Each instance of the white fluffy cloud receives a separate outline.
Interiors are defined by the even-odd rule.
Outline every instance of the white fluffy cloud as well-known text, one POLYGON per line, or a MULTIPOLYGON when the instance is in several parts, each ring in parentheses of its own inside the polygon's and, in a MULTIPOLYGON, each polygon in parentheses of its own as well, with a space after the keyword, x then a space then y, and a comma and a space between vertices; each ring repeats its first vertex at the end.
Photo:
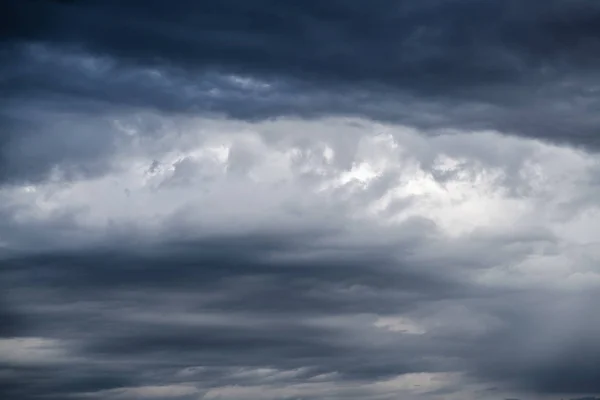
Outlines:
POLYGON ((67 182, 55 177, 38 183, 5 187, 0 192, 8 218, 4 223, 5 229, 15 229, 21 235, 3 235, 4 251, 26 248, 31 237, 40 238, 36 246, 81 246, 108 240, 115 235, 132 240, 162 241, 180 236, 203 237, 208 235, 271 231, 301 231, 307 229, 337 229, 342 245, 374 245, 373 237, 380 243, 393 243, 403 223, 418 218, 435 226, 435 248, 415 250, 418 257, 448 257, 481 265, 471 273, 473 279, 488 285, 537 285, 575 288, 599 284, 596 266, 599 255, 595 242, 600 234, 596 198, 600 166, 595 156, 569 148, 487 132, 455 133, 430 137, 405 127, 351 119, 300 120, 286 119, 253 123, 244 123, 218 119, 190 118, 172 121, 152 115, 161 134, 150 138, 139 133, 144 124, 114 120, 114 127, 123 137, 122 145, 109 159, 110 168, 99 176, 77 178, 67 182), (472 252, 479 247, 485 254, 472 252))

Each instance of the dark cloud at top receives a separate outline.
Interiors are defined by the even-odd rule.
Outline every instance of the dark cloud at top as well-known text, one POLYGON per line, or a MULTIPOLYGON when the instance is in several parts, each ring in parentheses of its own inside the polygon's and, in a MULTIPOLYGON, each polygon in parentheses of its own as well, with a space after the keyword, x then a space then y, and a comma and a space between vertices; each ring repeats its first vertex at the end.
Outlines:
POLYGON ((273 1, 165 2, 80 0, 72 2, 32 1, 8 2, 3 6, 5 58, 12 77, 2 83, 6 91, 17 96, 41 94, 76 98, 177 111, 215 111, 246 119, 292 114, 310 115, 355 114, 437 128, 498 129, 502 131, 597 148, 598 70, 600 7, 595 0, 510 1, 438 0, 419 1, 380 0, 366 4, 361 1, 273 1), (82 66, 60 61, 61 55, 52 52, 68 49, 103 59, 82 66), (268 89, 233 84, 213 74, 236 74, 263 80, 271 85, 268 89), (48 56, 24 60, 19 48, 25 42, 51 45, 48 56), (218 89, 222 95, 209 95, 210 87, 218 89))
POLYGON ((551 1, 541 5, 534 1, 483 2, 467 0, 442 2, 433 0, 422 2, 379 0, 368 6, 359 1, 295 2, 260 1, 251 3, 240 1, 167 3, 134 1, 123 2, 113 1, 103 2, 82 0, 67 6, 58 6, 52 2, 23 2, 12 6, 15 17, 7 29, 16 39, 41 39, 83 46, 93 51, 140 63, 161 62, 188 67, 224 67, 234 71, 304 77, 315 80, 382 84, 440 93, 452 88, 469 92, 481 85, 488 86, 544 80, 543 72, 551 78, 575 68, 580 72, 592 71, 597 65, 599 7, 592 1, 551 1))

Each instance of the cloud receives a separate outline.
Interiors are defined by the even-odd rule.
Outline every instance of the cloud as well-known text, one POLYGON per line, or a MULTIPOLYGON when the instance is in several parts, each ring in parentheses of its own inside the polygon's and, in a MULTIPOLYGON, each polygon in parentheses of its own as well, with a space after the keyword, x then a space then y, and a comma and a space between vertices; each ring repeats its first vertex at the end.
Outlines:
POLYGON ((64 4, 47 1, 31 1, 6 5, 4 68, 7 78, 1 85, 13 99, 43 99, 70 108, 104 109, 127 106, 188 113, 217 113, 248 120, 282 116, 354 115, 401 123, 431 130, 466 129, 490 129, 597 150, 597 96, 597 23, 600 13, 597 2, 587 0, 546 2, 543 7, 534 1, 425 1, 418 4, 408 1, 380 1, 368 7, 357 1, 282 3, 265 0, 251 3, 232 0, 215 4, 191 2, 146 6, 146 2, 110 2, 78 1, 64 4))
POLYGON ((424 398, 486 392, 486 386, 499 386, 507 393, 593 393, 598 390, 594 364, 597 324, 591 311, 599 290, 594 246, 598 163, 592 155, 571 149, 487 132, 430 137, 410 128, 361 120, 334 119, 314 121, 292 119, 261 122, 244 122, 201 117, 176 119, 152 114, 114 119, 109 134, 123 138, 117 150, 102 156, 107 167, 96 174, 78 174, 65 181, 58 167, 55 175, 35 183, 3 186, 3 250, 2 285, 7 288, 6 309, 28 323, 4 334, 7 348, 31 362, 23 366, 10 357, 3 361, 5 370, 39 386, 5 390, 19 399, 43 394, 124 398, 139 396, 185 398, 263 394, 266 398, 373 396, 391 398, 404 391, 424 398), (31 345, 24 351, 9 343, 56 343, 67 363, 47 365, 51 358, 33 356, 59 351, 31 345), (431 387, 397 383, 412 376, 448 376, 431 387), (147 125, 156 127, 152 135, 137 133, 147 125))
POLYGON ((577 398, 599 394, 600 322, 594 311, 600 296, 598 261, 600 166, 597 157, 597 3, 590 1, 470 1, 379 1, 369 6, 359 1, 223 2, 38 1, 1 4, 0 90, 8 94, 0 103, 0 395, 11 400, 56 399, 416 399, 577 398))

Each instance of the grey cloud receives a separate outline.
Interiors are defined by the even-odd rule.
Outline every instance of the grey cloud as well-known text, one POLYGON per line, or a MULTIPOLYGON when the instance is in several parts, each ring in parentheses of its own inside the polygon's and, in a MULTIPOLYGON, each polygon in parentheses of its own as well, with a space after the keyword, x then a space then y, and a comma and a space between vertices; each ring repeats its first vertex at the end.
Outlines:
MULTIPOLYGON (((7 364, 4 368, 24 381, 41 381, 30 389, 4 389, 8 392, 35 398, 43 393, 57 396, 156 384, 171 385, 187 382, 179 375, 187 369, 202 367, 194 382, 201 390, 244 383, 231 372, 233 367, 270 368, 281 371, 304 370, 293 379, 301 382, 331 373, 333 382, 366 383, 409 373, 446 372, 477 367, 474 376, 520 388, 550 393, 590 393, 598 389, 592 355, 599 350, 594 341, 594 319, 583 325, 573 319, 574 332, 568 337, 572 344, 587 338, 572 350, 557 341, 562 353, 535 361, 536 330, 550 324, 554 305, 570 299, 543 292, 482 288, 460 279, 462 268, 477 268, 477 263, 469 263, 464 254, 479 257, 477 241, 464 248, 433 242, 415 242, 403 249, 378 247, 376 253, 366 245, 359 250, 343 246, 329 256, 297 259, 292 255, 307 252, 327 236, 313 233, 306 236, 274 235, 235 237, 167 244, 149 249, 114 248, 109 251, 71 251, 58 254, 22 255, 3 260, 2 285, 8 289, 11 312, 24 316, 32 323, 7 337, 40 337, 61 341, 82 370, 68 378, 56 379, 55 374, 69 374, 70 367, 37 366, 35 371, 7 364), (401 315, 431 325, 432 330, 420 335, 401 334, 373 327, 376 316, 401 315), (579 350, 586 353, 585 363, 576 362, 579 350), (428 257, 426 247, 436 250, 438 257, 428 257), (285 253, 292 257, 272 258, 285 253), (49 379, 55 381, 50 385, 41 383, 49 379)), ((499 251, 487 259, 486 265, 505 262, 506 252, 499 251)), ((570 310, 565 306, 557 316, 563 322, 570 310)), ((542 348, 542 354, 550 354, 552 350, 542 348)), ((590 302, 598 296, 590 292, 590 302)), ((414 238, 423 238, 421 231, 414 238)))
POLYGON ((11 400, 151 397, 155 386, 192 385, 193 393, 173 391, 172 399, 214 398, 220 389, 236 387, 278 389, 270 398, 299 398, 287 390, 302 385, 302 398, 397 398, 400 383, 388 380, 414 373, 463 374, 440 389, 413 395, 420 400, 447 396, 589 396, 600 392, 600 322, 593 310, 600 294, 592 288, 597 258, 593 244, 598 167, 591 155, 541 145, 530 138, 597 150, 600 9, 596 1, 436 1, 234 1, 24 1, 0 4, 0 90, 7 94, 0 103, 0 397, 11 400), (373 223, 354 217, 391 192, 400 179, 419 179, 400 172, 415 167, 439 186, 438 202, 409 193, 391 201, 373 223), (374 163, 387 157, 393 165, 359 191, 353 182, 314 196, 312 191, 367 158, 374 163), (244 132, 230 144, 226 161, 199 161, 191 152, 233 132, 244 132), (466 226, 482 212, 486 222, 468 232, 445 232, 442 224, 455 210, 466 226), (469 194, 481 182, 474 178, 452 187, 462 176, 499 172, 497 177, 483 179, 505 203, 481 200, 488 188, 469 194), (374 149, 362 139, 389 134, 402 148, 387 155, 391 142, 374 149), (294 149, 286 167, 264 160, 294 149), (441 155, 460 163, 455 169, 436 168, 441 155), (524 262, 532 262, 542 284, 533 283, 524 262), (251 175, 257 167, 269 170, 258 184, 251 175), (400 224, 392 220, 404 211, 417 213, 400 224), (515 223, 497 227, 504 212, 515 223), (469 134, 473 130, 497 130, 501 133, 469 134), (341 115, 356 118, 340 124, 341 115))
POLYGON ((488 353, 475 364, 479 374, 484 374, 497 380, 524 387, 536 393, 552 393, 561 394, 579 392, 596 393, 600 391, 600 377, 597 365, 600 352, 596 340, 600 327, 600 322, 593 312, 593 303, 598 297, 597 291, 584 291, 570 296, 562 296, 553 299, 551 294, 536 293, 520 296, 521 309, 506 303, 496 306, 510 323, 483 340, 490 340, 488 353))
MULTIPOLYGON (((42 398, 57 399, 68 397, 75 399, 90 398, 85 393, 111 389, 117 387, 126 387, 133 383, 129 378, 123 377, 123 371, 104 371, 100 368, 88 368, 79 366, 79 370, 52 367, 24 368, 14 368, 9 366, 7 383, 0 380, 0 392, 4 398, 11 400, 30 400, 42 398)), ((0 372, 4 371, 0 365, 0 372)))
POLYGON ((0 149, 0 180, 5 183, 19 183, 24 181, 37 182, 51 178, 53 174, 59 179, 69 180, 83 176, 96 176, 109 170, 107 155, 115 151, 118 145, 119 134, 109 122, 101 117, 92 120, 68 111, 63 112, 38 111, 41 107, 29 107, 22 109, 4 108, 4 113, 10 115, 13 121, 8 131, 4 134, 0 149), (77 131, 73 130, 77 125, 77 131))
POLYGON ((488 84, 520 81, 531 73, 540 78, 537 68, 544 67, 551 74, 572 66, 593 68, 595 60, 591 52, 596 44, 598 9, 594 2, 582 0, 573 2, 553 1, 542 6, 535 2, 428 1, 417 4, 407 1, 380 1, 368 7, 359 2, 332 1, 325 4, 315 1, 287 4, 269 1, 251 3, 230 1, 213 4, 185 2, 174 5, 154 3, 149 7, 143 2, 106 2, 80 1, 68 6, 53 5, 49 2, 30 2, 31 10, 25 5, 8 6, 17 18, 9 27, 12 39, 35 37, 85 46, 93 50, 140 62, 162 60, 186 66, 212 65, 255 72, 293 73, 323 80, 382 82, 419 86, 428 91, 437 91, 436 87, 453 87, 484 82, 488 84), (42 18, 46 23, 33 26, 23 23, 42 18), (131 25, 129 17, 137 17, 137 24, 131 25))
MULTIPOLYGON (((312 262, 269 262, 260 260, 274 250, 281 251, 281 238, 262 241, 249 237, 238 240, 225 240, 191 244, 190 255, 182 258, 186 252, 177 251, 178 258, 157 256, 148 257, 132 255, 119 257, 87 253, 75 256, 57 256, 25 257, 3 262, 2 283, 11 288, 10 298, 33 323, 16 337, 30 336, 56 339, 68 344, 79 363, 90 370, 90 379, 76 375, 49 385, 34 386, 17 392, 35 397, 43 393, 53 395, 120 388, 131 382, 140 385, 153 383, 172 384, 174 371, 201 365, 209 369, 230 368, 240 366, 286 370, 307 368, 305 379, 325 373, 338 373, 350 380, 378 379, 403 373, 420 371, 427 367, 414 352, 400 360, 392 359, 379 349, 346 337, 344 326, 323 326, 311 321, 315 318, 360 313, 387 313, 415 307, 418 302, 432 301, 452 290, 452 282, 435 282, 434 278, 398 271, 372 257, 361 259, 344 257, 333 261, 319 260, 312 262), (100 379, 102 365, 108 365, 110 376, 122 376, 126 382, 100 379), (158 374, 149 380, 143 375, 153 370, 158 374), (142 372, 134 372, 139 364, 146 365, 142 372), (359 351, 356 345, 367 347, 359 351)), ((52 379, 57 369, 42 368, 34 374, 10 365, 5 368, 19 375, 24 382, 52 379)), ((208 382, 197 382, 205 385, 230 384, 234 382, 226 375, 208 382)))
POLYGON ((116 106, 148 107, 170 112, 215 112, 246 120, 284 115, 320 116, 327 115, 359 115, 431 129, 492 129, 597 149, 597 63, 599 10, 595 1, 553 1, 542 4, 532 1, 439 1, 416 2, 406 1, 379 1, 368 7, 357 1, 296 3, 227 1, 216 4, 184 2, 177 5, 156 3, 79 1, 64 5, 41 1, 9 4, 5 14, 13 16, 5 37, 5 90, 15 98, 47 98, 73 109, 83 106, 104 109, 116 106), (236 82, 227 77, 232 73, 257 79, 269 85, 236 82), (40 43, 35 47, 26 47, 28 42, 40 43))
POLYGON ((6 302, 0 299, 0 320, 2 323, 0 327, 0 338, 12 337, 17 336, 24 331, 26 326, 26 322, 24 316, 14 311, 10 305, 6 304, 6 302))

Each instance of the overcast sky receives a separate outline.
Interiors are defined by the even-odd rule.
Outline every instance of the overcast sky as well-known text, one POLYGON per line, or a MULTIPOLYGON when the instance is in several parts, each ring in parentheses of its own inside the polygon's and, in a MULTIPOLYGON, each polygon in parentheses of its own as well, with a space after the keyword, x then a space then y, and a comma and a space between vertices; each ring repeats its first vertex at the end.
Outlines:
POLYGON ((8 400, 438 400, 570 399, 600 396, 600 0, 4 0, 0 7, 0 398, 8 400))

